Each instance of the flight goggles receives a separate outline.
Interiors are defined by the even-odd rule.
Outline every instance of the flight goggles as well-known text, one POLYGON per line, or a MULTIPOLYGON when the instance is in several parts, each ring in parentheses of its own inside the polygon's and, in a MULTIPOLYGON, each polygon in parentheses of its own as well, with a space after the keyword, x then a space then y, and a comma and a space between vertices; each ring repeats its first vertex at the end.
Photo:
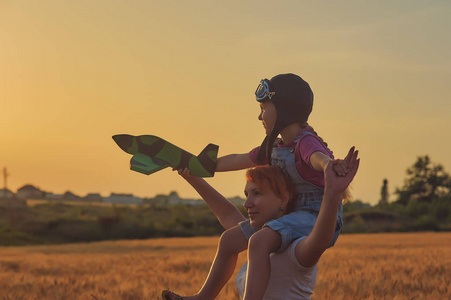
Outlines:
POLYGON ((264 99, 269 98, 269 101, 275 93, 276 92, 270 92, 270 88, 269 87, 270 81, 267 79, 262 79, 255 92, 256 98, 256 99, 258 102, 262 102, 267 101, 264 99))

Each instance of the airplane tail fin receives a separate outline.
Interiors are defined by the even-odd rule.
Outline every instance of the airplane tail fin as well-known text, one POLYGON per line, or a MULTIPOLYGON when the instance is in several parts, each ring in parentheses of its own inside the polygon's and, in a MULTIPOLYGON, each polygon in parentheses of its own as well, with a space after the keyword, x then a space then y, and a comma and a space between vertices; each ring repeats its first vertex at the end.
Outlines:
POLYGON ((210 176, 208 177, 213 177, 215 172, 219 146, 212 144, 208 144, 197 157, 200 163, 210 176))

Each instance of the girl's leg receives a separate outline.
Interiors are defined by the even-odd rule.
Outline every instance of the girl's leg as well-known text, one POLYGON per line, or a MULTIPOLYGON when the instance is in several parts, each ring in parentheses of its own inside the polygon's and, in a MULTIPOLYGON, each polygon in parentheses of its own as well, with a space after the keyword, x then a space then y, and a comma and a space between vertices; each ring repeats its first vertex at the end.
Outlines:
POLYGON ((227 230, 222 234, 218 245, 218 249, 209 273, 203 286, 197 294, 193 296, 184 296, 182 300, 192 300, 196 299, 201 300, 215 299, 224 286, 228 281, 232 275, 235 269, 238 256, 239 253, 247 249, 248 242, 241 230, 239 226, 237 226, 227 230))
POLYGON ((248 268, 244 298, 246 300, 262 299, 264 295, 270 279, 271 264, 270 263, 270 254, 276 251, 280 248, 282 240, 279 233, 267 227, 265 227, 250 237, 248 252, 248 268))

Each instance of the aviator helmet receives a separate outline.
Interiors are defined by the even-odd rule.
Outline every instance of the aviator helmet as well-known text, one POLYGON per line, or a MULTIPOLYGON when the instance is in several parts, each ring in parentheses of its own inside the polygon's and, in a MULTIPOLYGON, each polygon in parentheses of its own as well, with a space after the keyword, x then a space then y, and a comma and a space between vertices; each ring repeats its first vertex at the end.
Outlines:
POLYGON ((308 83, 297 75, 289 73, 287 74, 281 74, 274 77, 270 80, 266 79, 262 79, 255 92, 256 98, 258 102, 263 102, 270 101, 274 104, 277 114, 275 123, 269 135, 266 136, 261 145, 258 153, 257 160, 261 164, 266 156, 268 164, 271 164, 271 149, 277 137, 283 129, 292 124, 298 122, 303 123, 307 121, 312 110, 313 102, 313 93, 308 83))

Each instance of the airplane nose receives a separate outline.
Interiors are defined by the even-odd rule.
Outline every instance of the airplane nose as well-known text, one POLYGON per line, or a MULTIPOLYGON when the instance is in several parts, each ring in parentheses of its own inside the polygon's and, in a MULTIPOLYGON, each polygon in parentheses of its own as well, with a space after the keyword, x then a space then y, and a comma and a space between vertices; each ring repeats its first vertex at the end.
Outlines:
POLYGON ((126 134, 118 134, 120 135, 115 135, 112 137, 113 139, 116 143, 123 151, 128 152, 128 148, 132 145, 134 136, 126 134))

